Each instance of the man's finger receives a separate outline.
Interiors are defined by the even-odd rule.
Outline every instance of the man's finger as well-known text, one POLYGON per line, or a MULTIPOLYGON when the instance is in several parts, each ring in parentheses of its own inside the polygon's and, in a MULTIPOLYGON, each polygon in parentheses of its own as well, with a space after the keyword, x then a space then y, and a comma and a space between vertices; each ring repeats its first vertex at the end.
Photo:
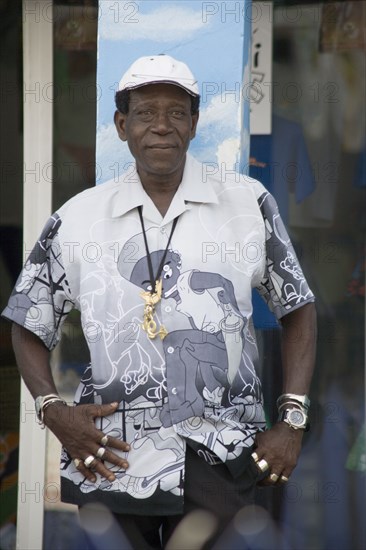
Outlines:
MULTIPOLYGON (((126 459, 120 457, 116 454, 111 451, 107 450, 103 453, 103 455, 101 459, 103 462, 108 462, 113 464, 124 469, 127 469, 129 465, 126 459)), ((98 449, 95 454, 97 455, 98 451, 98 449)))
POLYGON ((74 459, 73 461, 77 470, 85 477, 90 481, 93 483, 96 481, 96 477, 94 473, 88 468, 86 468, 84 464, 82 459, 74 459))
MULTIPOLYGON (((97 459, 90 465, 90 471, 92 474, 96 472, 109 481, 112 482, 116 479, 115 473, 106 466, 102 461, 97 459)), ((118 456, 116 461, 118 464, 114 464, 114 460, 109 463, 115 466, 117 465, 118 469, 124 469, 128 466, 127 462, 122 460, 118 456)), ((109 453, 112 455, 114 453, 109 453)), ((112 458, 114 457, 109 457, 112 458)))
POLYGON ((111 447, 120 450, 128 452, 130 449, 130 445, 126 442, 119 439, 113 437, 107 436, 108 440, 106 444, 106 447, 111 447))
POLYGON ((113 402, 111 403, 102 405, 94 404, 80 405, 77 407, 79 410, 83 410, 83 412, 90 421, 94 421, 95 418, 100 417, 104 417, 110 415, 115 411, 118 406, 118 402, 113 402))
POLYGON ((96 417, 103 417, 107 416, 111 414, 115 411, 118 406, 118 402, 112 402, 112 403, 101 405, 97 405, 95 410, 96 410, 95 414, 93 415, 96 417))
MULTIPOLYGON (((90 464, 90 466, 86 466, 82 459, 74 459, 75 468, 90 481, 93 483, 95 483, 97 479, 95 474, 96 472, 106 479, 112 482, 116 479, 115 473, 110 470, 99 460, 97 458, 90 464)), ((124 466, 118 465, 122 468, 124 466)))

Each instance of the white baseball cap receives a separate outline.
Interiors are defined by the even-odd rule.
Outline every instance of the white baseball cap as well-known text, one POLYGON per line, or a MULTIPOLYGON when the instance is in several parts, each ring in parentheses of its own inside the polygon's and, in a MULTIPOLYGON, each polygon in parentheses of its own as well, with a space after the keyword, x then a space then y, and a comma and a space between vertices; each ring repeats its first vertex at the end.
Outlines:
POLYGON ((137 59, 129 68, 122 77, 119 83, 118 91, 135 89, 147 85, 157 83, 166 83, 176 85, 182 88, 193 96, 199 96, 199 91, 197 81, 192 73, 186 64, 167 55, 159 55, 155 56, 148 56, 137 59))

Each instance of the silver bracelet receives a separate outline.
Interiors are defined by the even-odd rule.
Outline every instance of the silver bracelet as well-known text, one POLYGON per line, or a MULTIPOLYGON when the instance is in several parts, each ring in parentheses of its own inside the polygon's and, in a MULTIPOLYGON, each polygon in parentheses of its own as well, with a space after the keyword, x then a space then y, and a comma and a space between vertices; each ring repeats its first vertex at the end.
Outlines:
POLYGON ((41 415, 43 420, 44 413, 47 407, 51 404, 56 402, 60 402, 64 404, 64 405, 68 405, 67 404, 62 398, 58 397, 59 398, 54 398, 50 399, 43 404, 41 415))
POLYGON ((281 403, 278 407, 278 411, 279 413, 284 410, 290 407, 294 407, 297 408, 302 411, 306 414, 308 414, 308 408, 304 406, 300 403, 297 401, 288 399, 288 400, 281 402, 281 403))
POLYGON ((68 404, 58 395, 56 394, 49 394, 45 396, 38 396, 35 400, 35 404, 36 414, 38 419, 38 423, 44 428, 44 412, 47 407, 51 404, 57 402, 61 402, 66 405, 68 404))
POLYGON ((299 404, 307 410, 309 409, 310 405, 310 401, 309 397, 305 394, 302 395, 290 393, 285 393, 281 395, 280 395, 277 400, 277 406, 278 408, 282 407, 282 404, 287 401, 291 401, 299 404))

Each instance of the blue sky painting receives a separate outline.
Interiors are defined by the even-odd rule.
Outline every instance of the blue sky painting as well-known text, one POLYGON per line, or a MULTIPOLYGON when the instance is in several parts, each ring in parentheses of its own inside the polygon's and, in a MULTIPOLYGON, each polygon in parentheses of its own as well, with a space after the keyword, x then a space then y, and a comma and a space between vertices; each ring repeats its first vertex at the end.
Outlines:
POLYGON ((249 51, 251 27, 251 2, 247 0, 233 2, 169 1, 159 2, 151 0, 132 1, 118 0, 102 0, 99 4, 97 83, 98 87, 97 126, 97 184, 115 178, 132 160, 127 145, 119 140, 113 122, 114 106, 114 95, 121 77, 130 64, 139 57, 147 55, 168 54, 188 64, 199 82, 201 101, 200 117, 197 135, 191 144, 190 151, 199 160, 215 165, 220 169, 229 170, 247 165, 249 144, 249 104, 241 98, 246 96, 242 89, 249 81, 250 70, 249 61, 249 51))

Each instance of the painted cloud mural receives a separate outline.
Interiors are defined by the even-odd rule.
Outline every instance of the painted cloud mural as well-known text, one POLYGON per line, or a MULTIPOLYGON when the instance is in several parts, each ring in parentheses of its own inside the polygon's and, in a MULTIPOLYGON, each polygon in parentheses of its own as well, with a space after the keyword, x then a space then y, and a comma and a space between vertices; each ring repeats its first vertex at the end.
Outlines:
POLYGON ((133 160, 126 145, 118 139, 113 122, 114 96, 120 77, 135 59, 145 55, 168 54, 188 64, 199 81, 201 97, 201 104, 198 134, 191 144, 190 150, 194 156, 203 162, 224 164, 227 170, 247 166, 249 149, 249 106, 242 98, 242 88, 247 84, 249 77, 249 36, 251 31, 249 14, 250 0, 236 2, 166 1, 162 3, 151 0, 133 1, 104 0, 100 4, 99 14, 98 59, 97 83, 98 87, 97 140, 97 183, 101 183, 117 176, 133 160))

